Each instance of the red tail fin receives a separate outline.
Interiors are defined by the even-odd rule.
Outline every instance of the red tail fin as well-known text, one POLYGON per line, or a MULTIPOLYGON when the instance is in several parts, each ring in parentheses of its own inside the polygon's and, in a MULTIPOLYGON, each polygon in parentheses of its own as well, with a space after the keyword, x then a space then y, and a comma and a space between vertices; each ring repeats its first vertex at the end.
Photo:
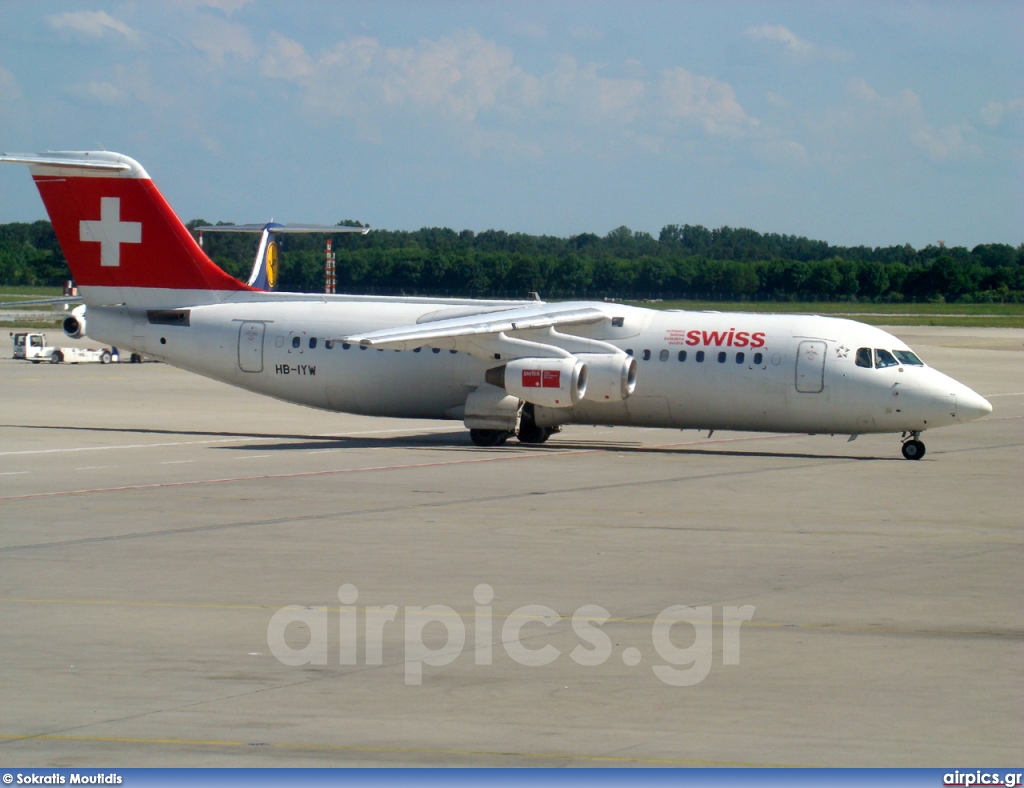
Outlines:
POLYGON ((3 156, 0 161, 28 164, 76 282, 82 288, 154 288, 197 291, 234 291, 251 289, 219 269, 204 253, 139 164, 127 157, 112 152, 60 153, 25 156, 3 156))

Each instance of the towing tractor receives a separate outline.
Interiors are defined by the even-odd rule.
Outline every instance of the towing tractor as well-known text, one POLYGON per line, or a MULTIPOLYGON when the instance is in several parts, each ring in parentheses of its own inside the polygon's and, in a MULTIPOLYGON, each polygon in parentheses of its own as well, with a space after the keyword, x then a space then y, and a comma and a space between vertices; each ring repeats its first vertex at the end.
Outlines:
MULTIPOLYGON (((46 336, 42 333, 20 332, 11 334, 13 341, 13 358, 27 360, 36 363, 96 363, 107 364, 120 361, 120 356, 116 347, 99 348, 58 347, 46 345, 46 336)), ((131 360, 135 362, 142 360, 137 354, 132 354, 131 360)))

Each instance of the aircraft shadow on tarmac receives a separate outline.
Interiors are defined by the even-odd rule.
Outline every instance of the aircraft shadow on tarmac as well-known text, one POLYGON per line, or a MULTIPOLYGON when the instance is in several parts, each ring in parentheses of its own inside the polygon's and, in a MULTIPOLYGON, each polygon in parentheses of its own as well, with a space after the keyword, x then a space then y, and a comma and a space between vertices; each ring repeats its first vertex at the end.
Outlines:
POLYGON ((462 432, 422 435, 406 435, 381 438, 360 437, 356 438, 337 437, 290 443, 256 444, 241 444, 211 447, 223 451, 322 451, 326 449, 432 449, 494 455, 532 453, 547 454, 595 452, 689 456, 766 458, 805 460, 903 461, 902 457, 864 456, 757 450, 720 449, 678 446, 645 446, 635 442, 625 443, 600 441, 588 442, 555 441, 542 446, 521 444, 513 439, 503 446, 483 448, 472 445, 462 432))
POLYGON ((904 461, 898 456, 865 456, 724 448, 708 448, 692 445, 646 446, 636 442, 588 441, 557 439, 544 445, 524 445, 513 439, 503 446, 484 449, 470 444, 467 432, 460 430, 414 434, 402 434, 383 437, 331 435, 322 436, 245 432, 178 430, 143 428, 69 426, 55 425, 8 425, 0 424, 0 428, 161 436, 187 438, 239 439, 239 443, 231 445, 213 445, 208 448, 224 451, 270 452, 289 451, 322 451, 326 449, 434 449, 496 454, 528 452, 546 453, 577 452, 597 452, 729 457, 874 461, 904 461), (251 444, 246 439, 260 442, 251 444))

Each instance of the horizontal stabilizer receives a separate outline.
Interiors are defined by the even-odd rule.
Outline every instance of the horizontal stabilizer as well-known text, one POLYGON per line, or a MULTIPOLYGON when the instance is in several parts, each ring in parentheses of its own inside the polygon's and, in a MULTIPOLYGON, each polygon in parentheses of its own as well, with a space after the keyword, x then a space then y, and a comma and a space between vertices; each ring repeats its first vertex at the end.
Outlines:
POLYGON ((340 233, 352 233, 367 234, 370 228, 360 227, 350 227, 335 225, 292 224, 279 224, 271 222, 266 224, 221 225, 211 226, 195 226, 194 231, 204 233, 212 232, 231 233, 259 233, 268 229, 277 234, 300 233, 321 233, 325 234, 340 233))
POLYGON ((96 154, 86 152, 54 152, 43 154, 0 154, 0 163, 7 163, 27 165, 35 167, 58 167, 68 169, 75 169, 114 172, 128 170, 132 165, 124 161, 94 158, 96 154))
POLYGON ((83 299, 77 295, 72 297, 66 297, 26 300, 0 303, 0 308, 4 308, 28 306, 55 306, 81 303, 83 299))

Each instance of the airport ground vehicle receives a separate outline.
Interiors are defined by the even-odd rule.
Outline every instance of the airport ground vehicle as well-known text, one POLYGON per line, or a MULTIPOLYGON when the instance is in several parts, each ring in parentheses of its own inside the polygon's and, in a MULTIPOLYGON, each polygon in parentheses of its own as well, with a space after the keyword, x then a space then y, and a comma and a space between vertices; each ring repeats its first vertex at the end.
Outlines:
MULTIPOLYGON (((36 363, 96 363, 107 364, 120 361, 120 353, 116 347, 94 348, 60 347, 47 345, 45 334, 37 332, 19 332, 11 334, 13 341, 13 358, 26 360, 36 363)), ((130 358, 133 363, 141 362, 141 357, 133 352, 130 358)))

